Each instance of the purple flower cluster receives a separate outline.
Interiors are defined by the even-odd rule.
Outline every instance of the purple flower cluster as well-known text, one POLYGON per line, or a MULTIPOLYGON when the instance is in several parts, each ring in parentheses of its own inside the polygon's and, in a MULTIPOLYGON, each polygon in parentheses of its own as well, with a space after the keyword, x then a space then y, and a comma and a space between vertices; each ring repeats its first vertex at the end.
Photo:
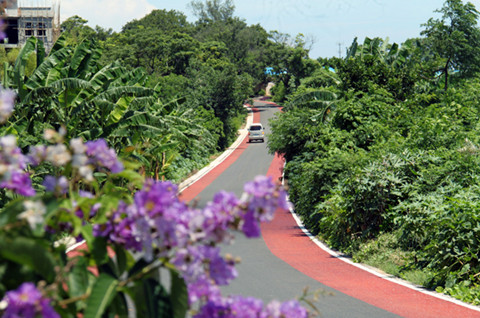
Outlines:
POLYGON ((220 256, 220 249, 214 245, 231 242, 232 230, 241 230, 249 237, 258 236, 260 230, 259 222, 270 220, 277 207, 288 207, 285 192, 268 177, 260 176, 246 185, 244 194, 240 200, 232 193, 220 192, 202 209, 195 209, 180 201, 177 195, 177 186, 169 182, 156 182, 148 180, 141 191, 135 193, 133 205, 126 205, 123 201, 106 223, 93 225, 94 235, 106 237, 112 242, 137 252, 142 251, 145 259, 150 261, 161 256, 171 261, 181 273, 189 289, 190 302, 221 299, 219 286, 226 285, 237 276, 234 259, 220 256))
POLYGON ((123 171, 123 165, 118 159, 114 150, 108 147, 106 141, 102 139, 94 141, 88 141, 84 143, 81 138, 77 138, 70 141, 69 148, 65 144, 60 143, 48 146, 40 145, 31 147, 28 155, 29 163, 35 166, 43 162, 48 162, 56 166, 64 166, 71 163, 73 167, 77 168, 81 176, 87 180, 91 180, 94 168, 101 169, 105 168, 115 173, 123 171))
POLYGON ((229 298, 224 298, 217 302, 211 301, 201 308, 200 312, 193 317, 198 318, 252 318, 285 318, 289 317, 302 318, 308 317, 308 312, 296 301, 289 301, 282 303, 274 301, 265 306, 264 306, 262 301, 251 297, 234 296, 229 298))
POLYGON ((15 318, 19 317, 28 318, 40 317, 49 318, 59 318, 59 316, 50 305, 50 300, 42 296, 41 292, 37 290, 34 284, 29 282, 26 282, 19 286, 17 290, 7 292, 2 302, 6 302, 7 306, 3 314, 2 318, 15 318))
POLYGON ((35 192, 32 186, 31 180, 28 173, 25 172, 27 159, 25 157, 21 152, 20 148, 16 144, 16 138, 13 136, 5 136, 0 138, 0 187, 10 189, 21 195, 28 196, 33 196, 35 192))
MULTIPOLYGON (((12 113, 14 108, 15 94, 12 90, 4 89, 0 86, 0 123, 2 123, 6 122, 9 117, 10 117, 12 113)), ((0 40, 1 38, 1 31, 0 33, 0 40)), ((0 24, 0 29, 1 27, 1 22, 0 24)))
POLYGON ((44 180, 43 184, 46 190, 46 191, 56 193, 54 194, 59 195, 66 194, 68 190, 68 181, 66 177, 64 176, 57 178, 53 176, 46 176, 44 180))
MULTIPOLYGON (((28 155, 23 155, 19 147, 17 147, 15 136, 9 135, 0 138, 0 188, 5 188, 10 189, 21 195, 27 196, 31 196, 35 195, 29 174, 25 171, 27 163, 33 166, 37 166, 43 162, 47 162, 59 167, 64 166, 70 163, 78 170, 81 177, 88 181, 93 181, 93 169, 109 169, 112 173, 117 173, 123 171, 123 165, 118 159, 113 149, 109 148, 104 140, 90 141, 85 143, 80 139, 72 139, 70 143, 70 148, 61 143, 47 146, 43 145, 31 146, 28 155)), ((66 193, 68 183, 65 177, 56 178, 49 176, 43 181, 47 191, 51 191, 60 194, 66 193)))
POLYGON ((89 141, 85 143, 86 149, 86 153, 89 158, 89 163, 90 163, 98 167, 104 167, 115 173, 121 172, 123 170, 123 166, 121 162, 117 158, 115 151, 109 147, 104 139, 100 139, 95 141, 89 141))
POLYGON ((252 181, 245 184, 244 189, 243 201, 247 202, 242 229, 247 237, 259 237, 260 233, 259 221, 263 222, 272 220, 275 210, 279 207, 283 209, 289 209, 289 205, 285 191, 280 191, 275 185, 272 179, 264 176, 258 176, 252 181))

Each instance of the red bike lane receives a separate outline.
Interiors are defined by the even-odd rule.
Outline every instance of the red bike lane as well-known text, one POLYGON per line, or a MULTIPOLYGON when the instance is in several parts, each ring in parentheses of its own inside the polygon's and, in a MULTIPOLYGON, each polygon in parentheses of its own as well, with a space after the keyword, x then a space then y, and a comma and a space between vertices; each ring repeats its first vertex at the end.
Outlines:
MULTIPOLYGON (((408 287, 408 283, 398 283, 378 276, 364 269, 344 261, 319 247, 309 236, 304 233, 293 217, 291 212, 279 209, 272 222, 262 224, 262 236, 267 246, 274 255, 306 275, 317 281, 348 295, 385 310, 403 317, 423 317, 427 318, 452 317, 480 317, 480 309, 476 307, 462 304, 431 292, 421 292, 420 288, 408 287)), ((200 182, 196 182, 182 192, 181 198, 187 201, 194 199, 197 195, 234 162, 248 146, 246 137, 239 147, 227 158, 203 177, 200 182)), ((266 174, 276 180, 282 177, 284 159, 276 154, 266 174)), ((260 122, 260 113, 254 112, 254 122, 260 122)), ((265 102, 266 104, 279 106, 271 102, 265 102)))
MULTIPOLYGON (((441 318, 462 317, 480 317, 480 309, 466 306, 426 293, 380 277, 354 265, 344 261, 322 249, 308 236, 302 231, 289 211, 278 209, 272 222, 262 224, 262 235, 267 246, 273 254, 304 274, 328 286, 353 297, 375 306, 403 317, 441 318)), ((283 158, 277 155, 274 159, 267 174, 276 179, 281 177, 284 162, 283 158)))
MULTIPOLYGON (((279 209, 272 222, 262 224, 262 236, 267 246, 274 255, 299 271, 325 285, 372 305, 403 317, 449 318, 454 317, 480 317, 480 311, 478 307, 463 305, 458 302, 450 301, 430 293, 425 293, 413 288, 388 280, 340 259, 321 248, 306 234, 302 230, 293 217, 291 212, 279 209)), ((182 200, 191 201, 206 187, 230 166, 248 146, 247 142, 248 138, 244 138, 240 145, 223 161, 200 179, 193 183, 180 194, 182 200)), ((284 159, 276 154, 266 174, 276 180, 282 177, 284 159)), ((260 112, 254 112, 254 122, 260 122, 260 112)))

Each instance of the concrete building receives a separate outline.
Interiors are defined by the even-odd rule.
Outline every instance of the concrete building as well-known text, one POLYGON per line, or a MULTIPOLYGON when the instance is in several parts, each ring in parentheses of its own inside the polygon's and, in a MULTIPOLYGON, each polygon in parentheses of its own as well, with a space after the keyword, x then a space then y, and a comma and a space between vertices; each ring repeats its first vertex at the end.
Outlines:
POLYGON ((51 1, 39 0, 0 0, 0 3, 6 8, 4 14, 4 21, 6 24, 6 38, 2 44, 6 48, 21 47, 32 35, 43 41, 46 50, 49 52, 59 34, 59 10, 56 10, 55 5, 51 1))

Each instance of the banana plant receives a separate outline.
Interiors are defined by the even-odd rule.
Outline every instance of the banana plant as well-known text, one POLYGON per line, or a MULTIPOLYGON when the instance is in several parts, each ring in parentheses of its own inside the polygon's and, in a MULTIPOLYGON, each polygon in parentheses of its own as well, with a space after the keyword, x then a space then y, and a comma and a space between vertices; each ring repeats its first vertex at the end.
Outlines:
POLYGON ((412 46, 407 41, 404 45, 400 46, 397 43, 389 44, 389 38, 384 39, 378 38, 371 39, 367 37, 364 40, 363 44, 359 44, 356 37, 347 52, 346 59, 359 57, 362 61, 367 55, 376 57, 383 63, 389 66, 393 69, 400 69, 406 67, 405 63, 408 62, 408 58, 412 53, 412 46))
POLYGON ((109 117, 115 117, 118 122, 129 106, 124 104, 135 99, 152 95, 154 90, 143 87, 147 75, 140 70, 129 71, 117 63, 114 63, 101 67, 99 63, 102 51, 93 43, 85 41, 74 48, 65 46, 65 41, 61 36, 47 57, 42 56, 43 46, 40 41, 32 37, 21 50, 13 68, 6 72, 10 87, 16 90, 19 102, 17 111, 11 121, 9 133, 19 134, 25 132, 31 135, 40 136, 44 128, 57 128, 64 125, 72 136, 85 134, 94 139, 104 135, 103 127, 109 117), (38 65, 32 75, 27 78, 25 74, 25 65, 30 55, 36 53, 38 65))
POLYGON ((169 167, 176 160, 185 155, 185 151, 203 151, 206 147, 211 149, 214 145, 213 136, 204 128, 199 120, 195 115, 194 111, 183 106, 182 100, 176 100, 163 104, 157 100, 153 103, 149 103, 145 110, 127 111, 122 120, 108 125, 105 129, 110 137, 113 144, 127 145, 124 149, 126 153, 142 163, 145 174, 158 180, 169 176, 169 167))
POLYGON ((338 95, 330 90, 323 88, 319 88, 317 89, 310 89, 304 92, 296 94, 289 102, 284 109, 287 110, 297 108, 305 108, 310 110, 312 114, 311 117, 312 121, 325 122, 329 114, 334 110, 337 103, 339 99, 338 95))

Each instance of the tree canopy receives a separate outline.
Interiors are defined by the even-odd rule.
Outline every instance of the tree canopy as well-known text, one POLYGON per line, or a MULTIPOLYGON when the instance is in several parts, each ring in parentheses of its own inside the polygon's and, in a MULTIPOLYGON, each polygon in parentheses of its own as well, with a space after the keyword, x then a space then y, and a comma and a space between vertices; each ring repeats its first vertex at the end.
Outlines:
POLYGON ((442 9, 435 11, 442 14, 442 17, 438 19, 431 18, 427 23, 423 25, 425 28, 421 34, 426 36, 426 46, 436 53, 443 61, 443 68, 440 70, 445 77, 445 91, 448 87, 448 76, 450 71, 458 72, 463 76, 470 76, 480 70, 480 31, 477 25, 479 13, 471 2, 464 3, 460 0, 446 0, 442 9))

